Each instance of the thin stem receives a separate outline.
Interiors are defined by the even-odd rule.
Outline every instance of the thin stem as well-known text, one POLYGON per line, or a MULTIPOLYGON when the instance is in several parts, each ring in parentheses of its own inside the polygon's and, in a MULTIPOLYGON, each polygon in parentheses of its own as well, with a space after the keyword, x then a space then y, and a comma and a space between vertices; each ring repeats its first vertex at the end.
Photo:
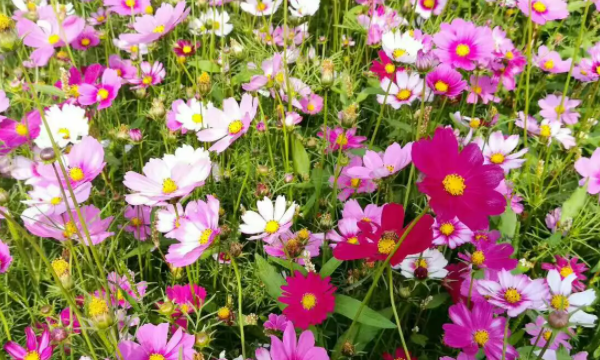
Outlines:
POLYGON ((390 299, 395 319, 398 331, 405 354, 408 360, 411 360, 411 357, 407 348, 400 321, 397 311, 395 303, 394 295, 393 278, 393 272, 391 266, 387 267, 388 277, 388 284, 390 291, 390 299))
POLYGON ((505 360, 506 358, 506 353, 508 338, 509 320, 509 318, 506 318, 505 323, 504 335, 503 340, 503 341, 502 360, 505 360))
POLYGON ((386 102, 393 82, 390 79, 390 83, 389 83, 384 97, 381 106, 380 112, 377 119, 376 126, 372 135, 370 144, 369 145, 369 149, 371 149, 373 145, 375 139, 382 119, 385 108, 386 102))
POLYGON ((238 322, 240 330, 241 343, 242 347, 242 355, 244 359, 246 359, 245 342, 244 326, 243 322, 242 307, 242 291, 241 278, 240 274, 235 257, 230 254, 231 262, 236 276, 238 291, 238 322))

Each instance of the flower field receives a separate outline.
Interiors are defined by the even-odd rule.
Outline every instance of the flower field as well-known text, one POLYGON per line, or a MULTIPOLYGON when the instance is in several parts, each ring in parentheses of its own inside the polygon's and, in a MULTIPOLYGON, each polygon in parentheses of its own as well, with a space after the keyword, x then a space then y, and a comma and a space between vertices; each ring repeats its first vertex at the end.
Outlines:
POLYGON ((600 108, 600 0, 61 0, 5 0, 0 7, 0 360, 339 360, 343 359, 426 360, 590 360, 600 358, 599 295, 600 283, 600 108))

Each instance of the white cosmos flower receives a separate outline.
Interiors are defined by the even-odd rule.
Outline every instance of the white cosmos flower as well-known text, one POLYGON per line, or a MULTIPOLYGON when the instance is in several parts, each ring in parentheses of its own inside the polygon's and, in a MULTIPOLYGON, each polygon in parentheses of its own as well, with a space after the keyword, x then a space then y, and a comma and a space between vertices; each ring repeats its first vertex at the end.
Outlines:
POLYGON ((205 127, 207 110, 213 107, 212 102, 208 102, 205 106, 203 102, 197 101, 194 97, 190 101, 181 103, 176 107, 175 116, 177 122, 181 123, 183 128, 193 131, 197 131, 205 127))
POLYGON ((240 231, 245 234, 255 235, 249 238, 250 240, 261 239, 268 243, 270 243, 277 238, 282 233, 289 229, 292 224, 292 219, 296 209, 297 205, 294 201, 286 210, 286 200, 284 196, 278 196, 274 205, 271 199, 264 197, 263 200, 257 202, 258 213, 253 211, 248 211, 242 216, 243 224, 240 225, 240 231))
POLYGON ((596 315, 589 314, 583 311, 582 308, 590 305, 594 302, 596 295, 594 290, 590 289, 580 292, 572 293, 572 283, 576 278, 576 274, 571 274, 562 280, 559 271, 553 269, 549 271, 547 278, 547 282, 550 289, 550 297, 548 305, 548 309, 552 311, 565 311, 569 313, 569 323, 586 327, 593 327, 597 319, 596 315))
POLYGON ((382 35, 382 47, 387 56, 397 62, 408 63, 415 63, 418 53, 423 47, 422 43, 411 36, 409 32, 402 33, 398 32, 387 32, 382 35))
POLYGON ((221 11, 211 8, 203 13, 196 19, 191 20, 189 26, 190 32, 195 35, 199 35, 212 33, 220 37, 228 35, 233 29, 233 25, 229 23, 230 17, 226 10, 221 11))
POLYGON ((201 147, 195 149, 189 145, 183 145, 175 150, 174 154, 166 154, 163 156, 163 160, 172 166, 174 166, 179 163, 182 163, 195 166, 201 164, 210 163, 210 157, 208 151, 201 147))
POLYGON ((240 4, 241 9, 255 16, 267 16, 271 15, 277 11, 283 0, 246 0, 240 4))
MULTIPOLYGON (((57 105, 53 106, 45 112, 45 117, 51 132, 52 137, 59 147, 63 148, 70 143, 74 144, 79 142, 81 138, 88 135, 89 129, 88 118, 86 117, 84 109, 75 105, 68 104, 64 104, 62 109, 57 105)), ((43 149, 52 146, 50 136, 46 130, 45 126, 41 126, 40 134, 34 141, 37 146, 43 149)))
POLYGON ((448 261, 446 260, 441 252, 435 249, 428 249, 421 253, 407 256, 402 262, 394 267, 396 269, 400 268, 402 275, 408 278, 417 278, 421 280, 428 278, 431 279, 441 279, 445 277, 448 272, 445 268, 448 264, 448 261))
POLYGON ((48 1, 46 0, 31 1, 17 0, 12 0, 12 3, 21 11, 25 12, 29 12, 30 11, 35 12, 38 7, 40 7, 48 5, 48 1))
POLYGON ((290 12, 293 17, 301 18, 307 16, 311 16, 315 14, 318 10, 320 5, 320 0, 290 0, 290 12))

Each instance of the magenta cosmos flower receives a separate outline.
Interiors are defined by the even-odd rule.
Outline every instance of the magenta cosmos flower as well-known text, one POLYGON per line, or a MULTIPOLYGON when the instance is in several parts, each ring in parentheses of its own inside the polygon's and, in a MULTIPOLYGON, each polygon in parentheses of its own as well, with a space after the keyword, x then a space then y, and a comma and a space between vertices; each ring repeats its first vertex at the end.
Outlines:
POLYGON ((185 285, 176 285, 166 288, 166 295, 169 300, 176 305, 176 309, 171 315, 175 323, 181 327, 187 330, 187 319, 188 315, 200 310, 204 303, 207 294, 204 288, 195 284, 189 284, 185 285))
POLYGON ((518 0, 517 5, 524 15, 528 17, 531 16, 531 21, 537 24, 542 25, 549 21, 565 19, 569 16, 569 12, 567 8, 567 3, 562 0, 518 0))
POLYGON ((594 152, 590 158, 582 157, 575 162, 575 168, 578 173, 583 177, 579 182, 580 186, 584 186, 587 182, 587 193, 594 195, 600 193, 600 148, 597 148, 594 152))
POLYGON ((143 14, 147 11, 147 8, 151 6, 150 0, 104 0, 104 6, 108 7, 109 12, 112 12, 124 16, 132 16, 136 15, 143 14))
POLYGON ((71 43, 72 47, 78 50, 84 51, 88 49, 99 45, 100 43, 99 33, 91 26, 86 26, 76 39, 71 43))
POLYGON ((323 322, 327 317, 328 313, 334 312, 335 300, 334 293, 337 288, 330 284, 330 277, 323 279, 319 274, 309 271, 306 277, 299 271, 295 271, 293 276, 288 276, 286 279, 287 285, 280 286, 283 292, 278 300, 288 306, 282 312, 297 328, 306 329, 311 325, 317 325, 323 322))
POLYGON ((505 243, 498 244, 489 242, 480 241, 474 245, 476 245, 475 251, 471 254, 467 252, 466 254, 460 253, 458 257, 472 264, 474 267, 495 270, 499 271, 503 269, 510 270, 514 269, 518 265, 518 260, 509 258, 515 253, 512 245, 505 243))
POLYGON ((131 341, 121 341, 118 346, 124 360, 192 360, 193 356, 195 352, 193 348, 195 341, 195 336, 184 333, 182 329, 178 329, 169 340, 168 335, 170 325, 166 322, 158 325, 147 324, 140 327, 137 332, 136 336, 139 343, 131 341))
POLYGON ((124 214, 125 218, 129 220, 128 224, 125 227, 125 231, 131 233, 135 238, 139 240, 144 241, 151 235, 151 207, 141 205, 137 206, 127 206, 124 214))
POLYGON ((234 142, 246 133, 250 127, 250 125, 256 114, 258 106, 258 99, 248 94, 244 94, 239 104, 233 97, 223 100, 223 110, 213 107, 207 109, 207 128, 198 132, 197 135, 198 140, 205 142, 215 142, 208 150, 220 153, 224 151, 234 142))
POLYGON ((566 96, 564 97, 556 95, 548 95, 544 98, 539 100, 538 104, 540 107, 540 116, 551 121, 561 121, 566 124, 573 125, 577 123, 580 115, 575 109, 582 101, 574 99, 573 100, 566 96))
POLYGON ((145 61, 140 64, 141 76, 131 80, 130 82, 135 85, 132 89, 145 88, 161 83, 166 75, 166 72, 162 63, 158 62, 151 64, 145 61))
POLYGON ((378 53, 380 60, 381 61, 373 60, 372 65, 370 68, 370 71, 377 75, 380 81, 385 78, 395 81, 397 71, 401 72, 404 71, 404 68, 399 68, 398 71, 396 65, 392 61, 385 53, 384 51, 380 50, 378 53))
POLYGON ((131 305, 123 294, 123 292, 127 293, 131 298, 137 302, 141 302, 146 293, 147 285, 145 281, 134 283, 135 275, 132 270, 127 270, 128 273, 120 277, 118 273, 114 272, 109 273, 107 277, 108 285, 111 293, 114 297, 113 302, 117 305, 125 309, 131 308, 131 305))
POLYGON ((451 128, 437 128, 433 138, 421 140, 413 144, 412 151, 413 162, 417 169, 426 175, 418 184, 419 190, 430 197, 430 205, 442 222, 456 217, 473 230, 488 228, 488 216, 499 215, 504 212, 506 205, 506 199, 495 189, 504 178, 504 173, 501 167, 494 164, 484 165, 484 158, 482 152, 475 143, 468 144, 461 152, 458 147, 458 142, 451 128))
POLYGON ((484 164, 495 164, 499 166, 507 173, 512 169, 519 169, 526 160, 521 158, 529 149, 525 148, 513 153, 518 145, 519 139, 519 135, 504 136, 501 131, 496 131, 491 134, 487 143, 483 147, 484 164))
POLYGON ((572 274, 576 274, 576 279, 573 281, 572 286, 576 291, 581 291, 585 290, 586 286, 584 282, 587 278, 584 274, 588 269, 588 268, 584 263, 580 262, 579 258, 575 257, 555 255, 556 263, 542 263, 542 269, 549 271, 555 269, 560 275, 561 279, 565 279, 567 277, 572 274))
POLYGON ((322 131, 318 132, 317 136, 321 138, 326 138, 328 142, 327 152, 334 152, 339 150, 340 148, 345 151, 346 150, 356 148, 363 148, 362 142, 366 141, 366 137, 360 136, 355 136, 357 129, 355 128, 351 128, 346 131, 341 127, 337 127, 333 129, 327 127, 322 131))
POLYGON ((487 27, 477 27, 471 22, 467 22, 459 18, 453 20, 451 24, 445 23, 441 24, 441 31, 434 35, 433 40, 438 49, 433 50, 439 61, 455 68, 460 68, 466 70, 474 70, 477 64, 487 64, 493 55, 494 43, 491 30, 487 27))
POLYGON ((473 233, 466 225, 462 223, 456 218, 442 222, 438 222, 437 218, 432 228, 433 230, 433 244, 440 246, 446 245, 453 249, 463 244, 470 242, 472 237, 473 233))
POLYGON ((172 265, 178 267, 183 267, 191 264, 198 260, 203 253, 211 246, 220 232, 219 223, 219 208, 220 204, 219 200, 208 194, 206 202, 200 200, 198 201, 189 203, 186 208, 187 221, 174 232, 174 237, 180 242, 170 246, 167 254, 165 258, 172 265))
POLYGON ((433 15, 440 15, 444 9, 447 3, 447 0, 411 0, 411 4, 415 5, 415 11, 421 18, 425 19, 429 19, 433 15))
POLYGON ((282 315, 274 314, 273 313, 268 315, 268 320, 264 322, 263 326, 264 326, 265 330, 276 331, 284 332, 286 329, 289 322, 289 321, 285 315, 282 315))
POLYGON ((376 152, 368 149, 363 157, 363 165, 361 166, 349 168, 347 172, 351 176, 361 179, 381 179, 395 174, 407 166, 411 161, 412 141, 403 148, 397 143, 390 144, 382 156, 376 152))
POLYGON ((476 104, 480 101, 484 104, 488 104, 490 102, 499 102, 500 98, 495 95, 498 87, 497 81, 490 77, 486 76, 477 76, 473 75, 470 77, 469 92, 467 99, 467 103, 476 104))
POLYGON ((41 116, 37 110, 27 113, 20 122, 7 118, 2 119, 0 115, 0 140, 3 144, 0 146, 0 150, 5 150, 3 149, 11 150, 37 138, 40 133, 41 116))
MULTIPOLYGON (((454 324, 444 324, 444 342, 447 346, 460 349, 470 356, 476 355, 481 348, 489 360, 498 360, 503 359, 504 332, 506 318, 502 317, 494 317, 493 306, 486 303, 476 303, 470 311, 465 304, 459 303, 450 307, 449 315, 454 324)), ((506 344, 506 360, 514 360, 518 355, 517 351, 510 344, 506 344)), ((510 336, 510 330, 507 335, 510 336)))
POLYGON ((50 344, 50 333, 48 330, 44 330, 41 336, 37 337, 31 327, 25 327, 26 343, 26 349, 25 349, 15 342, 11 341, 7 342, 4 346, 5 351, 15 360, 47 360, 51 358, 53 352, 53 348, 50 344))
POLYGON ((122 81, 122 83, 125 83, 136 78, 137 74, 137 68, 133 65, 131 60, 123 60, 118 54, 114 54, 109 56, 108 67, 116 71, 118 76, 122 81))
POLYGON ((498 281, 484 280, 479 280, 477 284, 477 290, 483 296, 492 304, 506 310, 509 317, 516 317, 528 309, 537 310, 544 310, 546 301, 548 296, 548 290, 544 279, 531 280, 527 275, 521 274, 514 275, 509 271, 503 269, 498 274, 498 281))
POLYGON ((186 8, 186 1, 180 1, 174 6, 168 3, 163 3, 156 11, 154 15, 146 15, 136 18, 133 27, 137 32, 133 34, 123 34, 119 38, 131 44, 148 43, 154 42, 167 34, 186 18, 191 8, 186 8))
POLYGON ((427 84, 432 91, 437 95, 452 97, 456 97, 466 88, 467 84, 463 79, 461 74, 448 65, 444 64, 440 64, 432 71, 427 74, 426 79, 427 84))
POLYGON ((565 73, 569 71, 571 64, 572 59, 568 59, 563 61, 559 53, 555 51, 551 51, 545 46, 540 46, 536 55, 533 60, 533 61, 542 71, 550 73, 565 73))
POLYGON ((9 267, 12 262, 13 258, 11 257, 9 247, 4 242, 0 240, 0 273, 5 273, 8 269, 9 267))
POLYGON ((117 97, 121 84, 121 79, 116 70, 110 69, 105 69, 101 79, 101 83, 96 85, 90 84, 83 84, 79 89, 80 95, 78 99, 80 104, 85 105, 90 105, 98 103, 98 110, 106 108, 112 105, 113 100, 117 97))
POLYGON ((263 348, 258 348, 255 354, 257 360, 329 360, 329 356, 324 348, 315 346, 315 341, 313 333, 308 330, 302 332, 298 340, 296 340, 296 332, 292 323, 288 321, 283 336, 283 341, 277 337, 272 335, 270 350, 263 348))

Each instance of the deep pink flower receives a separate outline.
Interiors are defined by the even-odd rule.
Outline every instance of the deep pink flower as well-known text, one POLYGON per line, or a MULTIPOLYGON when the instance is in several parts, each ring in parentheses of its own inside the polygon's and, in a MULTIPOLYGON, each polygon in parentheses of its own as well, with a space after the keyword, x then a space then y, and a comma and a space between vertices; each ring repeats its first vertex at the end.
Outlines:
POLYGON ((167 34, 186 18, 191 9, 186 7, 186 1, 180 1, 174 6, 168 3, 163 3, 156 11, 154 15, 144 15, 135 19, 133 27, 138 33, 128 34, 121 34, 120 39, 131 44, 150 43, 159 39, 167 34))
POLYGON ((542 25, 549 21, 565 19, 569 16, 569 13, 566 1, 560 0, 517 0, 517 5, 526 17, 531 16, 531 21, 537 24, 542 25))
POLYGON ((283 335, 283 341, 277 337, 272 335, 270 350, 263 348, 258 348, 255 353, 256 360, 330 360, 326 350, 321 347, 315 347, 315 341, 313 333, 308 330, 302 332, 298 340, 296 340, 296 331, 292 322, 288 322, 283 335))
POLYGON ((360 136, 355 136, 357 129, 355 128, 351 128, 346 131, 341 127, 337 127, 333 129, 328 127, 321 131, 316 135, 321 138, 325 137, 328 142, 328 148, 325 150, 328 152, 337 152, 340 148, 345 151, 346 150, 356 148, 363 148, 362 142, 366 141, 366 137, 360 136))
POLYGON ((109 56, 109 60, 108 65, 109 68, 115 70, 117 74, 122 81, 122 83, 125 83, 136 78, 137 74, 137 68, 132 64, 131 60, 125 60, 121 59, 119 55, 114 54, 109 56))
POLYGON ((25 349, 15 342, 11 340, 4 345, 4 349, 14 360, 27 360, 32 359, 49 360, 51 357, 53 352, 53 348, 50 344, 50 334, 48 330, 44 330, 41 336, 37 337, 31 327, 25 327, 26 343, 26 349, 25 349))
MULTIPOLYGON (((382 354, 382 359, 385 360, 395 360, 408 359, 408 357, 402 347, 400 347, 395 350, 394 355, 387 353, 387 352, 382 354)), ((418 358, 411 354, 410 355, 410 359, 413 360, 418 360, 418 358)))
MULTIPOLYGON (((494 317, 492 305, 485 303, 478 303, 474 304, 473 309, 469 310, 465 304, 459 303, 450 307, 449 315, 454 324, 444 324, 444 342, 447 346, 460 349, 470 356, 475 356, 481 347, 485 355, 490 360, 498 360, 503 359, 504 331, 506 319, 503 317, 494 317)), ((517 351, 510 344, 506 344, 506 360, 514 360, 518 355, 517 351)), ((510 336, 510 330, 507 335, 510 336)))
POLYGON ((71 43, 72 47, 78 50, 86 50, 93 47, 98 46, 100 43, 99 33, 91 26, 86 26, 76 39, 71 43))
POLYGON ((163 323, 158 325, 147 324, 140 327, 137 332, 136 336, 139 343, 131 341, 122 341, 117 345, 124 360, 145 360, 158 358, 159 355, 161 359, 170 360, 192 360, 195 353, 194 349, 195 337, 186 333, 180 328, 173 334, 168 342, 169 323, 163 323))
POLYGON ((313 115, 318 113, 322 110, 323 106, 323 99, 321 96, 311 93, 309 96, 301 99, 300 103, 302 107, 302 112, 313 115))
POLYGON ((494 43, 491 30, 487 27, 477 27, 471 22, 467 22, 462 19, 458 18, 453 20, 451 24, 445 23, 441 23, 441 31, 434 35, 433 41, 438 48, 434 52, 440 61, 455 68, 460 68, 466 70, 474 70, 477 64, 487 64, 493 55, 494 43))
POLYGON ((413 162, 417 169, 425 175, 424 179, 418 183, 419 190, 432 198, 428 201, 442 222, 456 217, 473 230, 488 228, 488 216, 503 214, 506 206, 506 199, 495 189, 504 177, 503 169, 494 164, 483 165, 484 159, 481 151, 477 145, 473 143, 466 146, 463 150, 459 151, 458 142, 451 128, 437 128, 433 139, 424 139, 413 144, 412 151, 413 162))
POLYGON ((175 323, 181 327, 187 330, 187 316, 200 310, 204 304, 207 294, 205 288, 195 284, 187 284, 185 285, 176 285, 166 288, 166 294, 169 301, 176 305, 176 309, 171 315, 175 323))
POLYGON ((151 207, 146 206, 142 205, 136 206, 127 206, 125 210, 124 217, 129 221, 124 230, 130 233, 138 240, 145 241, 151 234, 152 229, 151 228, 151 207))
POLYGON ((100 110, 111 106, 113 101, 117 96, 122 83, 117 71, 112 69, 106 69, 103 73, 100 85, 85 84, 81 85, 79 89, 80 94, 79 101, 81 105, 90 105, 98 103, 97 109, 100 110))
POLYGON ((6 273, 8 269, 13 260, 12 256, 11 258, 9 247, 1 240, 0 241, 0 273, 6 273))
POLYGON ((79 101, 80 94, 79 87, 85 84, 95 85, 97 81, 104 69, 103 65, 97 64, 92 64, 86 67, 82 67, 81 70, 73 66, 69 69, 68 84, 63 84, 60 80, 54 85, 60 89, 65 90, 68 97, 67 102, 73 104, 81 104, 79 101))
POLYGON ((0 151, 11 150, 31 141, 37 138, 40 132, 41 117, 38 111, 36 110, 27 113, 20 122, 7 118, 2 119, 0 115, 0 141, 3 143, 0 146, 0 151))
POLYGON ((445 64, 440 64, 432 71, 427 74, 426 79, 427 84, 434 94, 450 97, 456 97, 465 89, 467 85, 466 81, 463 80, 462 75, 451 67, 445 64))
POLYGON ((492 231, 485 229, 487 230, 478 230, 473 232, 473 235, 471 241, 475 245, 481 242, 495 244, 500 239, 501 235, 500 231, 496 230, 490 230, 492 231))
POLYGON ((458 257, 472 264, 474 267, 487 269, 498 270, 498 271, 503 269, 510 270, 514 269, 518 265, 518 260, 509 258, 514 254, 514 248, 509 243, 501 243, 499 244, 481 241, 475 244, 477 249, 472 253, 460 253, 458 257))
POLYGON ((467 103, 476 104, 480 101, 484 104, 488 104, 490 101, 495 102, 499 102, 500 98, 496 96, 496 92, 498 87, 498 83, 492 78, 487 76, 477 76, 473 75, 470 77, 469 92, 467 99, 467 103))
POLYGON ((565 279, 568 275, 575 274, 577 278, 573 281, 572 286, 576 291, 582 291, 586 289, 586 286, 584 282, 587 278, 584 274, 589 268, 582 262, 578 262, 581 260, 576 257, 565 256, 555 255, 556 263, 542 263, 542 269, 547 270, 556 270, 560 275, 561 279, 565 279))
POLYGON ((370 68, 370 71, 377 75, 380 81, 384 78, 388 78, 392 81, 395 81, 396 73, 398 71, 404 71, 404 68, 397 68, 390 58, 386 55, 384 51, 380 50, 378 53, 380 60, 381 61, 373 60, 372 65, 370 68))
POLYGON ((127 16, 131 17, 135 15, 144 14, 149 6, 151 5, 150 0, 104 0, 104 6, 108 7, 109 12, 112 12, 123 16, 127 16))
POLYGON ((188 40, 180 39, 174 44, 173 49, 174 53, 179 57, 184 57, 184 58, 193 56, 196 52, 197 47, 199 47, 199 43, 195 44, 188 40))
POLYGON ((281 286, 282 291, 282 295, 278 300, 283 303, 288 305, 282 312, 297 328, 306 329, 311 325, 317 325, 323 322, 327 317, 328 313, 334 312, 335 300, 334 293, 337 288, 330 284, 330 277, 323 278, 318 274, 314 272, 308 272, 306 277, 299 271, 295 271, 293 276, 288 276, 286 279, 287 285, 281 286))
POLYGON ((456 218, 442 222, 435 221, 433 228, 433 244, 440 246, 445 245, 453 249, 463 244, 470 242, 473 233, 466 225, 462 223, 456 218))
POLYGON ((287 324, 290 322, 285 315, 281 315, 273 314, 273 313, 268 315, 268 319, 263 325, 266 330, 277 331, 284 332, 287 327, 287 324))

